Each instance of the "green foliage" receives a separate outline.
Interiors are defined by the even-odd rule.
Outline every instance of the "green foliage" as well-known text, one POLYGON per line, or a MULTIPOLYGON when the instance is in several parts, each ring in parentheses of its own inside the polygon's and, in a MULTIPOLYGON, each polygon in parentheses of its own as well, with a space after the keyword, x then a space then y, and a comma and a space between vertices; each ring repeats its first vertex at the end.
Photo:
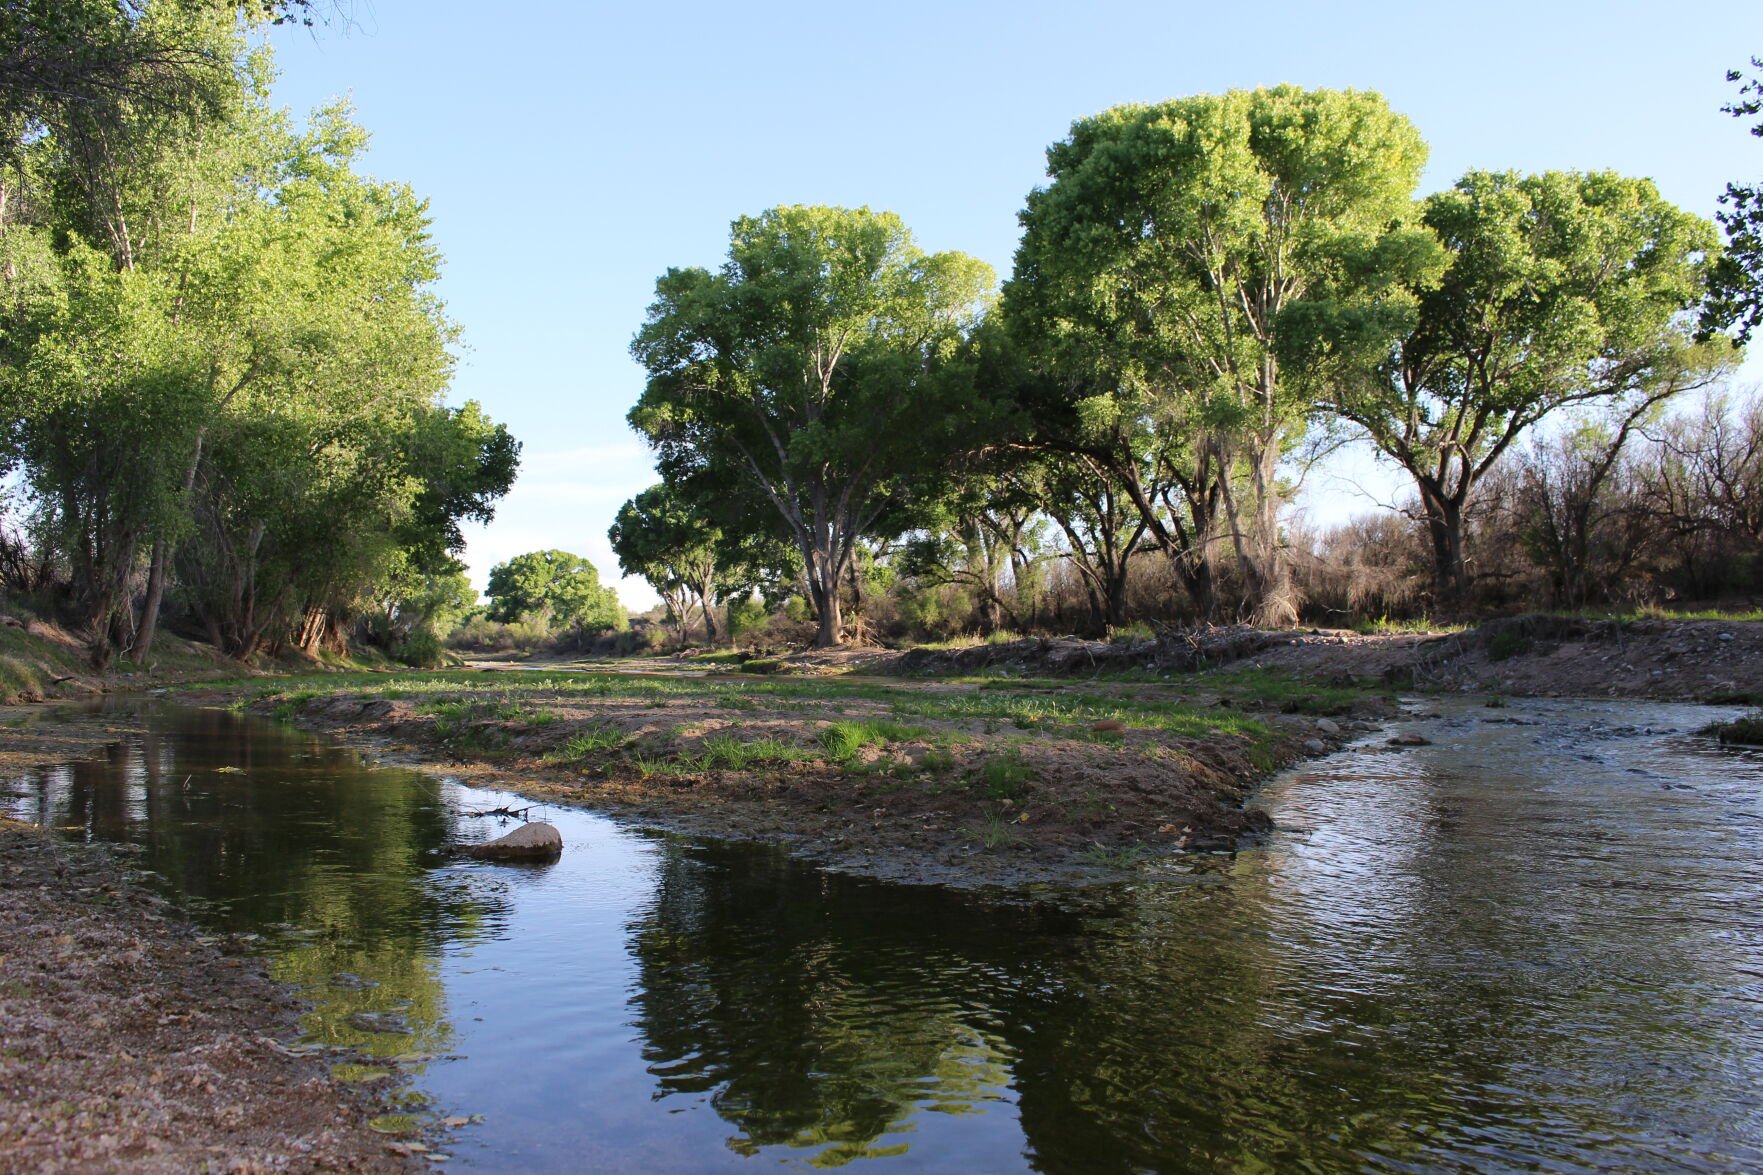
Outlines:
POLYGON ((841 639, 839 594, 858 539, 904 528, 902 513, 940 472, 970 411, 963 339, 985 306, 993 275, 983 263, 957 253, 924 254, 896 215, 863 209, 793 206, 739 219, 732 227, 728 260, 721 270, 671 269, 657 283, 655 300, 631 350, 650 378, 629 420, 658 449, 663 478, 702 501, 721 503, 731 526, 785 536, 800 555, 821 626, 819 644, 836 644, 841 639))
POLYGON ((726 608, 726 623, 730 639, 737 642, 744 636, 762 628, 769 619, 769 613, 762 599, 751 593, 745 593, 729 599, 726 608))
POLYGON ((557 549, 523 554, 492 568, 488 580, 489 620, 511 622, 527 616, 546 616, 557 626, 572 626, 585 632, 621 631, 628 626, 628 618, 613 589, 601 585, 597 571, 587 559, 557 549))
MULTIPOLYGON (((519 446, 475 405, 443 406, 457 332, 432 290, 440 269, 424 203, 404 185, 374 181, 354 171, 367 137, 344 106, 319 109, 302 129, 270 103, 267 55, 246 52, 227 3, 101 5, 79 2, 68 20, 122 19, 127 29, 97 30, 84 53, 172 52, 153 85, 202 72, 201 91, 161 102, 123 85, 70 120, 51 110, 17 142, 5 224, 1 225, 0 422, 34 510, 33 534, 67 559, 80 615, 106 659, 133 635, 135 659, 147 657, 165 584, 176 578, 178 599, 228 651, 241 656, 291 637, 310 650, 337 641, 355 616, 385 611, 393 644, 434 619, 398 616, 397 596, 421 597, 421 579, 453 572, 461 518, 485 520, 512 480, 519 446), (148 586, 136 618, 135 582, 145 568, 148 586)), ((0 19, 37 19, 31 4, 0 19)))
POLYGON ((625 574, 641 575, 660 595, 675 618, 684 644, 691 602, 695 598, 711 641, 715 640, 714 606, 719 532, 706 516, 664 482, 644 491, 621 507, 607 536, 625 574))
MULTIPOLYGON (((1153 492, 1134 499, 1142 520, 1171 555, 1202 609, 1210 612, 1210 540, 1226 529, 1260 618, 1282 622, 1295 616, 1276 519, 1287 492, 1277 465, 1302 431, 1310 406, 1302 360, 1285 359, 1290 308, 1325 287, 1354 302, 1385 283, 1389 268, 1428 249, 1427 235, 1404 223, 1427 152, 1418 132, 1374 93, 1277 87, 1116 108, 1074 124, 1069 138, 1048 150, 1049 185, 1029 195, 1015 273, 1005 292, 1006 320, 1032 365, 1008 380, 1041 445, 1054 451, 1082 453, 1124 485, 1161 461, 1180 488, 1180 511, 1164 516, 1153 492)), ((1322 329, 1314 319, 1302 324, 1306 335, 1322 329)))
POLYGON ((431 668, 445 663, 445 652, 440 638, 431 630, 425 628, 416 630, 403 637, 391 650, 394 657, 406 665, 421 668, 431 668))
POLYGON ((1294 331, 1284 356, 1311 364, 1318 401, 1354 424, 1414 478, 1433 545, 1436 587, 1444 595, 1459 596, 1466 588, 1462 512, 1475 486, 1525 430, 1567 405, 1592 402, 1627 404, 1640 410, 1708 379, 1723 356, 1691 345, 1686 314, 1701 298, 1706 258, 1718 249, 1711 225, 1665 202, 1651 181, 1608 173, 1472 172, 1423 204, 1421 222, 1439 244, 1437 263, 1386 272, 1375 296, 1324 289, 1292 314, 1306 329, 1294 331))

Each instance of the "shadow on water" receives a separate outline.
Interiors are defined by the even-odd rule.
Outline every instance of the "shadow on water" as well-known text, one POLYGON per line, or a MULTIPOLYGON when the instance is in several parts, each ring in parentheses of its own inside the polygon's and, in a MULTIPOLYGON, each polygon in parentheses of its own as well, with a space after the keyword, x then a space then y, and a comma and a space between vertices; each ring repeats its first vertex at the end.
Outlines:
POLYGON ((381 1057, 445 1055, 418 1069, 412 1104, 486 1117, 455 1140, 456 1163, 486 1170, 734 1170, 769 1165, 1068 1172, 1316 1170, 1737 1170, 1763 1166, 1763 920, 1763 758, 1719 751, 1686 733, 1709 717, 1695 708, 1538 702, 1490 712, 1458 704, 1413 724, 1433 745, 1408 752, 1355 748, 1273 782, 1262 798, 1285 830, 1270 846, 1179 877, 1140 880, 1059 900, 883 884, 826 872, 765 846, 709 843, 633 831, 580 811, 550 810, 569 847, 557 866, 525 870, 443 858, 443 845, 499 832, 461 814, 504 799, 410 771, 372 767, 320 738, 219 712, 161 708, 145 713, 142 732, 95 757, 16 780, 9 810, 75 837, 138 845, 141 864, 213 926, 261 935, 278 977, 307 986, 312 1040, 381 1057))

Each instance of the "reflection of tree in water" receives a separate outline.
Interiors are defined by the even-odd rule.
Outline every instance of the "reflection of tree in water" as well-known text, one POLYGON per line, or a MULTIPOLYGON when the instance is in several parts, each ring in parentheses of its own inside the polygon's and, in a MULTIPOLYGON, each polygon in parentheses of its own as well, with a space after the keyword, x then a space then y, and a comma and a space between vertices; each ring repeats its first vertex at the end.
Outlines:
POLYGON ((437 962, 440 944, 481 935, 486 921, 497 921, 508 899, 489 883, 443 882, 434 875, 432 852, 455 839, 449 812, 437 799, 435 781, 414 772, 365 768, 354 753, 300 732, 218 711, 165 708, 147 714, 142 732, 80 762, 39 772, 27 781, 26 815, 69 836, 141 845, 140 864, 212 926, 268 935, 276 978, 305 986, 315 1006, 303 1022, 311 1036, 383 1055, 444 1050, 450 1038, 437 962), (356 1012, 396 1013, 413 1029, 410 1033, 368 1032, 348 1020, 356 1012))
POLYGON ((991 1010, 1001 976, 972 960, 1007 955, 1013 924, 1036 917, 1022 910, 982 912, 971 903, 941 891, 886 886, 820 874, 779 856, 747 849, 701 848, 667 853, 653 904, 631 928, 631 948, 641 964, 641 986, 632 1001, 660 1096, 706 1094, 718 1113, 742 1132, 728 1144, 744 1154, 769 1146, 820 1148, 810 1162, 834 1166, 862 1157, 903 1153, 915 1113, 974 1114, 1003 1099, 1010 1058, 991 1010))
POLYGON ((1133 887, 1096 900, 1089 914, 1006 906, 936 890, 895 887, 823 875, 766 854, 707 848, 668 854, 654 903, 631 929, 642 982, 632 1001, 660 1096, 700 1095, 741 1132, 729 1145, 748 1154, 769 1146, 818 1148, 817 1165, 903 1151, 918 1111, 983 1112, 987 1104, 1014 1100, 1029 1164, 1043 1171, 1351 1169, 1372 1153, 1412 1157, 1453 1114, 1449 1088, 1494 1077, 1498 1069, 1450 1061, 1454 1027, 1499 1015, 1500 991, 1475 992, 1477 1006, 1444 1015, 1440 1007, 1466 993, 1319 991, 1264 928, 1266 888, 1255 869, 1243 869, 1228 888, 1133 887), (1435 1045, 1414 1046, 1434 1015, 1447 1026, 1435 1045))

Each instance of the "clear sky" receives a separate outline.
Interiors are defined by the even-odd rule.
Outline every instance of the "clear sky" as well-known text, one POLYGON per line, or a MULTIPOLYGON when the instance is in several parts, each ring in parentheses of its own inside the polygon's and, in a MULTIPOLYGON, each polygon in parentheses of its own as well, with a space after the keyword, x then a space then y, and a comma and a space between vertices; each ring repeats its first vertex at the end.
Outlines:
MULTIPOLYGON (((1277 83, 1377 89, 1415 122, 1432 147, 1423 189, 1446 187, 1467 168, 1606 168, 1654 178, 1669 200, 1709 216, 1727 180, 1763 178, 1763 143, 1717 109, 1735 95, 1723 72, 1763 53, 1763 3, 1646 3, 1173 3, 603 4, 354 0, 353 27, 273 33, 282 75, 276 94, 297 112, 346 94, 375 138, 367 170, 407 182, 431 199, 435 238, 448 261, 442 291, 468 340, 453 399, 478 399, 525 444, 522 475, 490 526, 470 529, 467 560, 480 587, 492 564, 527 550, 556 547, 586 554, 609 580, 618 574, 604 534, 620 502, 655 480, 648 452, 623 421, 643 382, 626 348, 666 267, 719 264, 732 218, 786 202, 867 205, 899 212, 925 248, 966 250, 1008 275, 1024 195, 1043 178, 1044 150, 1077 119, 1116 104, 1277 83)), ((1328 520, 1365 507, 1395 484, 1358 459, 1311 485, 1312 511, 1328 520)), ((638 580, 619 586, 628 604, 643 608, 655 598, 638 580)))

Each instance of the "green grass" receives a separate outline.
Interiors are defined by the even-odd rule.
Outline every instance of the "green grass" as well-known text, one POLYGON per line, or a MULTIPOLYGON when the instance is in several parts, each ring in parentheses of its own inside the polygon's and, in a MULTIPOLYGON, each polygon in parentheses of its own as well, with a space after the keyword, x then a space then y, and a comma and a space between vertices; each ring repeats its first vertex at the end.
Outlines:
POLYGON ((618 728, 605 725, 594 725, 573 734, 558 747, 543 758, 545 762, 553 764, 571 764, 600 753, 620 750, 630 742, 630 736, 618 728))
POLYGON ((1011 643, 1025 639, 1024 634, 1009 630, 1000 630, 983 636, 977 633, 969 634, 960 634, 941 640, 914 643, 911 648, 916 650, 943 651, 964 649, 980 645, 997 645, 1011 643))
POLYGON ((1728 722, 1710 724, 1699 732, 1714 737, 1723 745, 1746 746, 1756 747, 1763 746, 1763 710, 1756 710, 1728 722))
POLYGON ((927 733, 924 729, 886 720, 840 720, 821 731, 819 741, 829 760, 841 764, 850 762, 864 747, 921 738, 927 733))
POLYGON ((1624 610, 1586 610, 1575 612, 1557 612, 1551 614, 1579 619, 1630 621, 1645 620, 1754 622, 1763 621, 1763 608, 1751 607, 1680 609, 1656 606, 1645 606, 1639 608, 1624 610))
POLYGON ((755 658, 743 662, 740 667, 740 671, 745 674, 762 675, 769 675, 777 673, 783 670, 784 666, 780 659, 772 658, 755 658))
POLYGON ((1352 630, 1363 635, 1400 634, 1454 633, 1465 631, 1469 626, 1464 623, 1442 623, 1425 616, 1413 618, 1396 619, 1385 616, 1376 618, 1360 618, 1351 625, 1352 630))
POLYGON ((938 774, 953 770, 956 761, 952 752, 944 748, 930 748, 920 759, 918 765, 921 771, 938 774))
POLYGON ((923 722, 970 723, 994 733, 1005 728, 1062 738, 1096 739, 1090 727, 1101 720, 1118 720, 1130 732, 1148 732, 1180 739, 1236 735, 1255 745, 1272 741, 1268 726, 1240 709, 1255 705, 1292 712, 1327 714, 1344 712, 1361 699, 1382 691, 1325 685, 1274 672, 1241 669, 1175 676, 1175 681, 1157 680, 1157 690, 1107 692, 1106 684, 1090 681, 1078 684, 1050 679, 982 679, 972 689, 931 692, 890 682, 790 677, 726 679, 650 677, 562 670, 491 674, 457 670, 321 674, 270 682, 246 679, 239 688, 254 700, 268 700, 290 709, 312 697, 335 694, 409 699, 437 718, 437 734, 458 739, 466 728, 493 723, 542 726, 552 707, 601 700, 656 707, 679 701, 743 712, 805 713, 868 710, 862 717, 840 718, 820 749, 835 762, 849 762, 863 746, 924 736, 923 722), (1197 704, 1159 695, 1165 689, 1216 693, 1238 704, 1229 708, 1197 704))
POLYGON ((981 844, 986 850, 993 851, 1019 844, 1023 839, 1013 826, 1015 822, 996 813, 987 815, 983 824, 967 828, 967 835, 981 844))
POLYGON ((991 758, 982 765, 978 774, 978 782, 986 798, 993 800, 1013 800, 1021 797, 1034 778, 1034 769, 1021 758, 1020 752, 1012 749, 991 758))
POLYGON ((695 761, 702 770, 745 770, 757 766, 807 761, 817 758, 812 753, 776 737, 747 740, 735 735, 724 734, 707 737, 700 744, 695 761))

